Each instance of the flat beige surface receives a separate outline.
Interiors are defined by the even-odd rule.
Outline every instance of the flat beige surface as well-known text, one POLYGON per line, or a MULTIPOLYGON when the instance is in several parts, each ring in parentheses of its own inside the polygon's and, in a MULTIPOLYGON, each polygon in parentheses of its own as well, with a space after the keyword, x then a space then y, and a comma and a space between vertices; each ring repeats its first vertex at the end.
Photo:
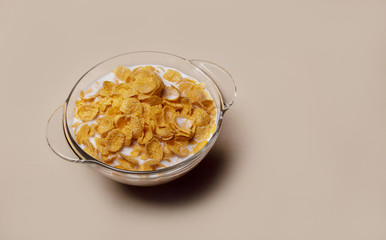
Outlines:
POLYGON ((0 5, 0 42, 1 110, 0 131, 1 163, 0 186, 0 239, 258 239, 386 239, 386 22, 386 1, 188 1, 15 1, 1 0, 0 5), (170 184, 151 188, 143 188, 123 186, 101 176, 87 166, 65 162, 50 151, 45 140, 45 127, 49 116, 66 97, 77 79, 91 67, 102 60, 120 53, 139 50, 155 50, 173 53, 184 57, 209 60, 220 64, 232 73, 239 89, 236 103, 226 115, 222 133, 209 157, 188 175, 170 184))

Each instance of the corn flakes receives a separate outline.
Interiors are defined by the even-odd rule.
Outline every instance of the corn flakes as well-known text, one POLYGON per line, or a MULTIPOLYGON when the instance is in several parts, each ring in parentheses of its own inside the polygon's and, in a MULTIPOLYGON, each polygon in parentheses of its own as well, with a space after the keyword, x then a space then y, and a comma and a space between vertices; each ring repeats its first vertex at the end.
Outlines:
POLYGON ((138 165, 139 164, 138 159, 137 161, 134 157, 126 155, 120 153, 119 155, 127 161, 128 161, 134 165, 138 165))
POLYGON ((196 129, 195 138, 200 141, 204 140, 208 138, 211 132, 210 130, 212 130, 207 126, 203 126, 201 127, 197 127, 196 129))
POLYGON ((98 107, 93 103, 89 103, 91 104, 86 104, 79 107, 77 112, 80 119, 81 120, 84 122, 85 122, 89 121, 93 119, 97 116, 98 112, 98 107))
POLYGON ((163 149, 161 144, 158 140, 154 139, 152 141, 147 143, 145 149, 149 158, 154 160, 158 160, 158 161, 162 160, 163 156, 163 149))
POLYGON ((114 86, 114 83, 112 82, 107 81, 103 82, 103 87, 98 91, 98 95, 106 97, 110 95, 114 86))
POLYGON ((192 118, 195 119, 197 126, 205 126, 209 123, 211 119, 210 116, 207 111, 204 110, 200 108, 194 108, 192 115, 192 118))
POLYGON ((135 116, 134 116, 130 118, 129 127, 132 131, 132 137, 133 139, 137 139, 143 134, 144 128, 144 120, 139 118, 135 116))
POLYGON ((207 143, 207 141, 202 141, 200 142, 194 147, 193 152, 195 154, 203 148, 207 143))
POLYGON ((93 157, 105 163, 121 169, 139 171, 150 171, 165 167, 164 163, 172 162, 171 159, 178 158, 183 158, 196 153, 205 146, 216 128, 216 108, 203 83, 198 83, 194 80, 189 78, 183 78, 180 72, 172 69, 165 69, 161 67, 143 66, 132 69, 122 66, 117 66, 113 71, 115 79, 100 81, 97 91, 90 89, 80 92, 80 98, 76 102, 74 118, 78 119, 73 125, 77 143, 84 146, 84 151, 93 157), (94 146, 90 139, 94 139, 94 146), (131 149, 127 153, 125 149, 131 149))
POLYGON ((139 100, 134 98, 128 98, 123 101, 120 107, 120 111, 125 114, 128 115, 134 115, 138 116, 142 114, 142 105, 141 105, 139 100))
POLYGON ((189 154, 189 150, 187 148, 188 142, 182 141, 168 141, 167 143, 167 147, 173 152, 179 156, 184 157, 188 155, 189 154))
POLYGON ((127 68, 122 66, 117 66, 119 67, 116 67, 113 71, 116 77, 121 80, 124 81, 126 81, 130 75, 131 73, 130 69, 127 68))
POLYGON ((117 155, 116 154, 108 153, 107 155, 103 155, 101 154, 100 158, 101 156, 101 158, 104 163, 109 164, 113 163, 114 161, 117 157, 117 155))
POLYGON ((105 155, 105 156, 109 154, 109 151, 106 146, 106 142, 104 138, 95 138, 96 147, 99 152, 101 155, 105 155))
POLYGON ((95 152, 96 151, 95 147, 92 144, 88 139, 86 139, 82 141, 82 144, 86 146, 85 147, 84 151, 91 156, 95 157, 96 156, 95 152))
POLYGON ((114 128, 114 121, 113 117, 108 115, 97 119, 96 121, 97 125, 96 124, 96 129, 95 129, 97 133, 102 134, 106 133, 114 128))
POLYGON ((117 158, 117 160, 121 167, 121 169, 128 170, 134 170, 136 166, 137 165, 132 162, 127 160, 128 159, 121 158, 117 158))
POLYGON ((168 100, 170 101, 174 101, 178 100, 179 96, 180 98, 180 93, 178 89, 173 86, 169 87, 165 87, 162 92, 162 96, 163 98, 168 100))
POLYGON ((106 143, 107 149, 111 152, 115 152, 119 151, 122 147, 125 141, 125 135, 119 129, 115 129, 111 131, 110 131, 107 136, 106 139, 106 143))
POLYGON ((153 133, 149 125, 149 124, 146 123, 143 130, 141 135, 137 140, 138 143, 141 144, 145 144, 149 142, 153 137, 153 133))
POLYGON ((181 74, 178 72, 174 70, 169 69, 164 75, 163 77, 168 81, 173 82, 178 82, 182 80, 181 74))
POLYGON ((86 123, 84 123, 80 128, 76 134, 76 141, 81 143, 82 142, 85 140, 87 140, 89 135, 90 129, 89 125, 86 123))

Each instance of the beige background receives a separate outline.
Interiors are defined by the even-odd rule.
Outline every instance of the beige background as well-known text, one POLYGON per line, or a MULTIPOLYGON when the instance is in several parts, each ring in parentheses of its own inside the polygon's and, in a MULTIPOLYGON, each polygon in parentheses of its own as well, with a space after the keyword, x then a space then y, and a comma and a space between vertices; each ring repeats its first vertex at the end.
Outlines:
POLYGON ((373 239, 386 239, 386 69, 386 1, 206 1, 39 1, 0 0, 0 47, 1 103, 0 142, 1 151, 0 198, 0 239, 373 239), (45 127, 49 116, 65 98, 78 78, 91 67, 102 60, 120 53, 138 50, 155 50, 173 53, 188 58, 198 58, 216 62, 231 72, 237 84, 238 96, 236 103, 226 115, 223 131, 212 152, 197 168, 179 180, 159 187, 145 188, 123 186, 103 177, 86 166, 63 161, 50 151, 45 140, 45 127))

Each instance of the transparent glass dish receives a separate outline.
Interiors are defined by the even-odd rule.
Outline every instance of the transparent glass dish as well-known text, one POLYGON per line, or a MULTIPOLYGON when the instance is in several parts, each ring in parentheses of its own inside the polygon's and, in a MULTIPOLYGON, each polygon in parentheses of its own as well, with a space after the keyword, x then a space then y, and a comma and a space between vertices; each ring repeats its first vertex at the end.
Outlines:
POLYGON ((107 177, 119 182, 130 185, 145 186, 157 185, 171 181, 181 176, 189 171, 197 165, 207 154, 214 144, 221 130, 224 113, 230 108, 233 103, 236 96, 236 86, 231 76, 225 69, 211 62, 200 60, 188 60, 178 56, 166 53, 156 52, 133 52, 122 54, 108 59, 98 64, 85 73, 77 82, 69 94, 68 98, 59 106, 51 116, 48 121, 46 132, 46 137, 48 144, 52 151, 65 160, 76 163, 81 163, 88 164, 96 170, 107 177), (168 67, 174 68, 204 83, 207 89, 213 98, 217 111, 217 127, 213 135, 206 145, 197 153, 185 160, 172 166, 152 171, 131 171, 119 169, 104 163, 91 157, 80 148, 76 142, 74 134, 71 126, 74 115, 75 101, 79 98, 80 92, 88 87, 95 81, 101 77, 109 73, 117 66, 146 65, 162 65, 168 67))

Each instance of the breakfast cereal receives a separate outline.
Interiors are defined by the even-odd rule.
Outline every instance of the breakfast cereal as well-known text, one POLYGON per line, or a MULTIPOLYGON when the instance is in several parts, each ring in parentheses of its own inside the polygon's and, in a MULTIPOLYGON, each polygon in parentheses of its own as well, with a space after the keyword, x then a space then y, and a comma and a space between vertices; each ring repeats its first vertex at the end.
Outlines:
POLYGON ((81 91, 79 98, 76 102, 73 124, 74 133, 76 141, 83 150, 94 158, 117 168, 136 171, 144 171, 160 169, 178 163, 195 154, 205 146, 216 129, 217 113, 213 100, 203 84, 174 69, 156 65, 127 67, 123 66, 116 67, 111 73, 101 78, 84 91, 81 91))

